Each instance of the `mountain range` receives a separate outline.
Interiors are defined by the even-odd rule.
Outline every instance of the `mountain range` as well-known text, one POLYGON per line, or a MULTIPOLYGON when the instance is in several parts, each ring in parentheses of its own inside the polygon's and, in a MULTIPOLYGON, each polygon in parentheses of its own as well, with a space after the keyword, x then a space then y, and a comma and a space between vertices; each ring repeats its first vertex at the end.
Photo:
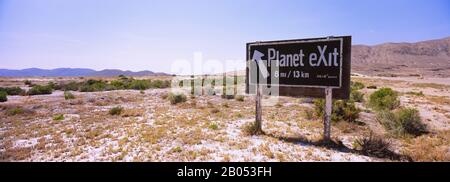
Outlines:
POLYGON ((117 69, 106 69, 98 71, 92 69, 80 68, 64 68, 48 69, 31 68, 27 69, 16 70, 8 69, 0 69, 0 76, 14 77, 27 76, 116 76, 120 75, 133 76, 148 76, 165 75, 169 75, 165 73, 157 73, 150 71, 140 71, 136 72, 130 71, 125 71, 117 69))
MULTIPOLYGON (((374 76, 418 76, 441 77, 450 77, 450 37, 447 38, 410 43, 386 43, 372 46, 362 45, 353 45, 352 48, 351 58, 352 72, 357 73, 374 76)), ((30 68, 20 70, 0 69, 0 76, 18 77, 19 76, 116 76, 120 75, 135 76, 168 75, 164 73, 157 73, 150 71, 141 71, 137 72, 129 71, 124 71, 117 69, 108 69, 97 71, 92 69, 78 68, 66 68, 48 69, 30 68)))
POLYGON ((448 77, 450 76, 450 37, 447 38, 410 43, 386 43, 374 46, 360 45, 352 45, 352 72, 360 73, 375 76, 415 76, 448 77))

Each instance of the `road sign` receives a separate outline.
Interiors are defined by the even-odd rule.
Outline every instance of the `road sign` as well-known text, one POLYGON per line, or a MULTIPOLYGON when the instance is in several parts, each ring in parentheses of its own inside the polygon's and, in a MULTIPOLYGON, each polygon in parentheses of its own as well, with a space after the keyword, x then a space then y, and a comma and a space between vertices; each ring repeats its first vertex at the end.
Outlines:
POLYGON ((271 95, 269 90, 277 89, 277 94, 286 96, 325 97, 324 88, 333 88, 333 98, 344 99, 348 99, 350 90, 350 76, 351 36, 343 36, 341 37, 328 37, 309 39, 275 41, 255 42, 247 44, 247 63, 246 78, 247 93, 256 93, 256 83, 262 86, 263 93, 271 95))

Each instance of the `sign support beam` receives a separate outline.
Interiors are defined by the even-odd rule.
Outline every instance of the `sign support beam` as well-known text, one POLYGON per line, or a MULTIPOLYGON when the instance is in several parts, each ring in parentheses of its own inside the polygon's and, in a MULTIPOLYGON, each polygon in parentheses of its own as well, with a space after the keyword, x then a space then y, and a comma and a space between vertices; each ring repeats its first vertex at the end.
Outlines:
POLYGON ((325 141, 330 141, 331 139, 330 135, 331 131, 331 124, 332 106, 332 89, 331 87, 327 87, 326 89, 325 87, 325 110, 324 115, 325 113, 324 120, 324 131, 323 136, 325 141))
POLYGON ((262 119, 262 114, 261 97, 261 88, 260 84, 256 84, 256 99, 255 97, 256 103, 256 110, 255 123, 255 127, 256 129, 255 134, 261 134, 262 132, 262 123, 261 125, 262 119))

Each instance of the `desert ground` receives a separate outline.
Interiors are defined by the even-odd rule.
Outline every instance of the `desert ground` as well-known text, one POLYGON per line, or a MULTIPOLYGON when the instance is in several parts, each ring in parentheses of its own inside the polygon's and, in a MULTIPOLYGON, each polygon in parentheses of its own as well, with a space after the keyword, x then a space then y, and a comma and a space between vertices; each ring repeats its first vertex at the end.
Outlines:
MULTIPOLYGON (((389 87, 398 92, 401 106, 419 109, 422 122, 426 124, 429 133, 413 137, 397 137, 389 135, 383 127, 375 119, 375 112, 368 107, 365 102, 356 104, 361 111, 358 122, 332 122, 332 137, 335 144, 325 144, 321 142, 323 126, 321 118, 314 115, 314 105, 311 98, 279 97, 278 104, 263 107, 263 135, 249 135, 244 127, 255 120, 255 96, 243 94, 243 99, 229 99, 216 95, 187 96, 187 102, 171 104, 166 98, 171 89, 119 90, 96 92, 83 92, 73 91, 74 99, 65 100, 63 91, 56 90, 50 95, 16 96, 8 96, 8 101, 0 103, 0 161, 7 161, 293 161, 450 161, 450 78, 386 77, 374 77, 360 75, 352 77, 352 81, 362 82, 366 87, 361 89, 365 99, 376 90, 367 86, 389 87), (374 134, 389 142, 390 155, 373 155, 358 150, 354 143, 358 139, 374 134), (112 115, 109 110, 118 106, 124 108, 120 114, 112 115), (18 107, 21 112, 14 112, 18 107)), ((19 86, 26 90, 30 88, 23 81, 29 80, 37 84, 43 84, 50 81, 73 80, 82 79, 77 77, 13 78, 2 77, 0 83, 0 87, 19 86)))

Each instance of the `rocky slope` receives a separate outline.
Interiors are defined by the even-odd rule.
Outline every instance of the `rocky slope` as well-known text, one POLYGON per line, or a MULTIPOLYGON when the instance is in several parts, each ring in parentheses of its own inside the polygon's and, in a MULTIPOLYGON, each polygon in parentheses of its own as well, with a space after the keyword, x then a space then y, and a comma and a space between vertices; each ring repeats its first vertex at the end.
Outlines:
POLYGON ((441 39, 425 41, 414 43, 387 43, 373 46, 359 45, 354 45, 352 48, 352 72, 360 73, 364 74, 382 76, 417 76, 446 77, 450 76, 450 37, 441 39))

